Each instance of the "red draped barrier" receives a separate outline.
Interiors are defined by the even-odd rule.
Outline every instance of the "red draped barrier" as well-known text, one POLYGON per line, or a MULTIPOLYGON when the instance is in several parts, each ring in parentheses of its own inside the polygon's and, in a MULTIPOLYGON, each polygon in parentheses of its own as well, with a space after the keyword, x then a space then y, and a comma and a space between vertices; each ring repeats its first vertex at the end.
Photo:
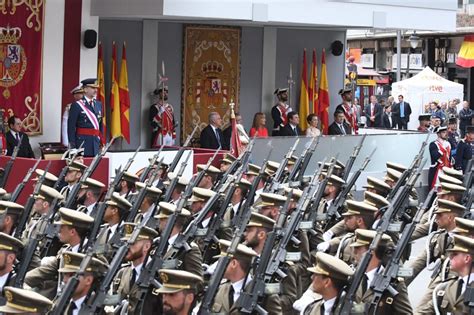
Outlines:
MULTIPOLYGON (((24 178, 30 168, 36 163, 36 159, 20 158, 16 158, 11 171, 8 177, 8 179, 4 188, 11 194, 17 186, 24 178)), ((91 177, 100 181, 107 185, 109 177, 109 159, 105 157, 100 161, 99 165, 91 177)), ((39 169, 45 169, 48 163, 51 162, 49 172, 57 176, 58 176, 65 165, 65 160, 41 160, 38 166, 39 169)), ((25 203, 28 197, 32 193, 34 186, 34 182, 31 180, 37 176, 34 173, 29 182, 25 186, 17 201, 18 203, 23 204, 25 203)), ((10 159, 8 156, 0 156, 0 167, 4 168, 10 159)), ((90 165, 92 158, 84 158, 84 164, 90 165)))

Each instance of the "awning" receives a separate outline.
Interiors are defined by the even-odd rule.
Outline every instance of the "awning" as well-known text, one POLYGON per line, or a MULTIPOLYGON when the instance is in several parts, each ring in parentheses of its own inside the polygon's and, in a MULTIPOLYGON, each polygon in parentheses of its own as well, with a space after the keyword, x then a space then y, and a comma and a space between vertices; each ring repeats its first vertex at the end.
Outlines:
POLYGON ((464 40, 461 46, 456 63, 459 66, 466 68, 470 68, 474 67, 474 35, 468 35, 464 37, 464 40))

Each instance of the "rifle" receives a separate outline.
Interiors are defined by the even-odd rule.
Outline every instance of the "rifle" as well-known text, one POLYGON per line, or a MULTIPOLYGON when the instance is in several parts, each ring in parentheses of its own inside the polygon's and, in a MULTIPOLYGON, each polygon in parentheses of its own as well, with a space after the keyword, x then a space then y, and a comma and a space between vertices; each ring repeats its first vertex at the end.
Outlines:
POLYGON ((280 186, 283 182, 283 179, 288 161, 292 156, 299 142, 299 139, 297 139, 294 144, 283 158, 280 163, 278 168, 274 175, 270 185, 270 187, 268 187, 268 191, 267 189, 264 190, 272 193, 277 192, 280 187, 280 186))
MULTIPOLYGON (((28 270, 29 265, 40 241, 48 234, 53 234, 53 238, 55 231, 53 221, 58 208, 59 203, 59 199, 55 198, 51 203, 47 215, 41 218, 37 224, 38 228, 36 235, 32 238, 30 238, 27 246, 23 250, 21 257, 21 262, 17 269, 14 285, 16 287, 22 288, 25 276, 28 270)), ((42 253, 47 252, 47 248, 45 252, 43 249, 42 253)))
MULTIPOLYGON (((389 229, 389 225, 396 216, 397 213, 408 198, 410 192, 421 172, 422 167, 419 167, 416 173, 412 174, 406 185, 402 186, 402 188, 398 190, 393 199, 384 213, 377 228, 377 232, 369 247, 369 250, 364 255, 358 264, 355 272, 351 280, 351 284, 342 301, 339 315, 347 315, 351 314, 352 305, 355 299, 356 293, 365 274, 365 273, 373 254, 382 238, 384 233, 389 229)), ((377 303, 380 298, 379 293, 373 293, 377 295, 377 303)), ((377 290, 380 291, 380 284, 377 290)), ((391 286, 390 288, 396 291, 391 286)), ((384 289, 381 293, 382 293, 386 290, 384 289)))
MULTIPOLYGON (((51 165, 51 160, 47 165, 43 173, 38 180, 35 186, 33 193, 29 197, 26 204, 24 209, 19 218, 17 226, 14 233, 14 237, 20 239, 23 231, 30 216, 33 206, 35 202, 35 198, 39 193, 42 185, 45 179, 45 177, 51 165)), ((35 166, 37 166, 40 160, 38 160, 35 166)))
MULTIPOLYGON (((141 148, 141 146, 139 146, 135 151, 134 153, 129 159, 123 169, 119 168, 118 173, 116 170, 116 177, 122 178, 124 173, 127 172, 141 148)), ((112 186, 114 191, 120 187, 120 179, 118 182, 114 177, 114 182, 115 182, 114 186, 112 186)))
POLYGON ((350 156, 347 162, 346 163, 344 171, 344 174, 342 178, 346 182, 349 177, 350 172, 356 159, 359 154, 367 135, 368 134, 364 134, 361 139, 358 145, 354 147, 353 153, 350 156))
POLYGON ((79 147, 73 155, 69 161, 66 161, 66 164, 61 171, 61 172, 58 177, 58 179, 53 187, 54 189, 58 190, 66 175, 68 171, 70 166, 76 158, 83 146, 84 142, 81 142, 80 146, 79 147))
POLYGON ((22 137, 21 135, 20 140, 18 143, 14 148, 12 155, 10 159, 6 164, 4 171, 1 178, 0 179, 0 188, 4 188, 6 184, 6 181, 10 173, 14 162, 18 154, 21 141, 22 141, 23 135, 22 137))
POLYGON ((17 185, 10 198, 10 201, 15 202, 21 193, 27 183, 38 166, 41 160, 42 159, 37 159, 37 160, 34 166, 31 168, 29 170, 23 179, 21 183, 17 185))
POLYGON ((288 195, 285 203, 282 208, 276 224, 271 232, 267 233, 267 235, 262 252, 259 259, 254 273, 255 277, 251 283, 248 291, 246 290, 242 291, 239 297, 235 303, 242 313, 252 313, 255 311, 261 314, 267 314, 266 310, 261 307, 258 303, 265 294, 265 285, 269 279, 266 274, 266 271, 272 257, 273 245, 280 240, 282 236, 282 232, 288 213, 288 208, 292 195, 292 189, 288 195))
POLYGON ((107 145, 103 148, 101 152, 95 156, 90 165, 83 173, 80 179, 78 184, 74 185, 67 197, 65 202, 64 207, 68 208, 72 208, 76 200, 76 197, 82 185, 86 180, 86 179, 90 177, 98 166, 102 158, 106 153, 114 142, 115 138, 112 138, 107 145))
POLYGON ((389 201, 393 199, 397 191, 404 185, 406 180, 412 173, 418 163, 422 160, 425 148, 428 143, 428 139, 430 135, 431 134, 428 134, 423 142, 419 151, 412 162, 412 163, 408 169, 403 172, 401 176, 392 189, 387 198, 389 201))
POLYGON ((340 214, 347 197, 350 192, 355 184, 361 173, 367 166, 376 150, 376 147, 369 156, 367 156, 360 168, 352 175, 349 181, 345 184, 343 189, 336 198, 327 209, 325 225, 322 231, 326 231, 331 225, 334 219, 338 219, 342 216, 340 214))
MULTIPOLYGON (((140 176, 139 180, 140 182, 144 182, 153 168, 154 164, 150 163, 148 167, 145 169, 144 170, 140 176)), ((159 156, 161 153, 163 149, 163 146, 161 146, 157 153, 153 156, 156 157, 155 162, 157 161, 159 156)))
POLYGON ((244 203, 232 220, 232 226, 236 226, 232 240, 225 256, 220 257, 217 266, 210 279, 209 285, 203 298, 199 312, 202 315, 209 315, 211 312, 213 302, 218 290, 226 269, 237 249, 251 216, 252 211, 249 209, 253 203, 254 196, 264 172, 266 163, 271 153, 271 149, 263 163, 259 173, 253 182, 252 185, 247 194, 244 203))
POLYGON ((172 180, 167 188, 166 193, 163 199, 164 202, 169 202, 171 199, 172 194, 179 180, 183 174, 190 157, 192 154, 192 152, 190 152, 182 163, 178 172, 173 180, 172 180))
POLYGON ((198 125, 196 125, 192 132, 187 138, 184 144, 180 147, 168 169, 168 172, 174 172, 174 171, 178 164, 185 150, 189 145, 198 127, 198 125))
POLYGON ((296 161, 288 177, 288 180, 291 186, 296 186, 293 182, 297 180, 301 180, 312 156, 312 155, 320 141, 320 137, 316 137, 318 138, 313 138, 310 142, 305 145, 305 149, 296 161))

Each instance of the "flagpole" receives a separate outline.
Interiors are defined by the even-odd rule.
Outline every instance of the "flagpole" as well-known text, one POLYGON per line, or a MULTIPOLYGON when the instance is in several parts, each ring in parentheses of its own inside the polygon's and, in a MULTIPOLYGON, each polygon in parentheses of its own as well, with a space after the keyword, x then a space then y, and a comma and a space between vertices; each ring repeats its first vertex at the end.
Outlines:
POLYGON ((287 78, 288 90, 288 104, 291 108, 291 100, 292 92, 292 88, 294 84, 293 76, 292 72, 292 65, 290 62, 289 75, 287 78))

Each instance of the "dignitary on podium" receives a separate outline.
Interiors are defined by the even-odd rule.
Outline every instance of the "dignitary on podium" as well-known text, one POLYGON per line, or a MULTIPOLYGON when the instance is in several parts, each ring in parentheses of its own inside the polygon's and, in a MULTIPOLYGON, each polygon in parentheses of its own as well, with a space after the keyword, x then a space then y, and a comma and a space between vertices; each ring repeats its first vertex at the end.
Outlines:
POLYGON ((22 127, 22 123, 20 119, 16 116, 11 116, 8 120, 8 125, 10 129, 5 135, 7 146, 7 155, 11 156, 16 146, 19 146, 19 148, 17 156, 27 158, 35 158, 33 151, 29 142, 29 138, 25 133, 21 131, 22 127))

